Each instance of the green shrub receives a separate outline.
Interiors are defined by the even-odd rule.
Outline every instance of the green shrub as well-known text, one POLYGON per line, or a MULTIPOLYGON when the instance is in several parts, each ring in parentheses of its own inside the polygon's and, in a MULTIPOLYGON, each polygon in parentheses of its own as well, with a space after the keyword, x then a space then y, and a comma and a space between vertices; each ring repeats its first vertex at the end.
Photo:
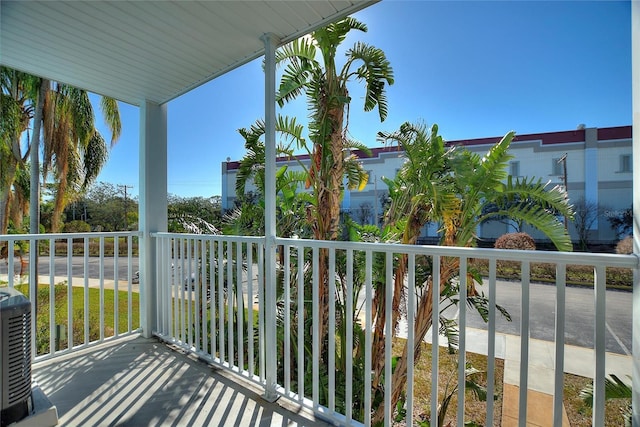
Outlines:
POLYGON ((63 228, 63 232, 68 233, 86 233, 91 232, 91 228, 89 224, 83 221, 79 220, 75 220, 65 224, 63 228))

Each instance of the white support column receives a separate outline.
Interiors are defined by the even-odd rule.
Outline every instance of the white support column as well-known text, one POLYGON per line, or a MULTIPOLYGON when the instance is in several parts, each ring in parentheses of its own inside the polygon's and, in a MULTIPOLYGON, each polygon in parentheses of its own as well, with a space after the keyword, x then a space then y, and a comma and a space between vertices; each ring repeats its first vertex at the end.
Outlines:
MULTIPOLYGON (((632 46, 632 101, 633 123, 632 137, 633 173, 633 228, 634 250, 635 255, 640 257, 640 1, 631 1, 632 26, 631 30, 632 46)), ((632 377, 633 386, 632 407, 633 427, 640 427, 640 356, 640 310, 640 274, 636 268, 634 276, 633 292, 632 339, 633 368, 632 377)))
MULTIPOLYGON (((262 37, 265 47, 265 183, 265 237, 266 241, 265 248, 265 278, 266 282, 265 291, 265 339, 267 347, 275 345, 276 341, 276 236, 276 142, 275 133, 276 115, 275 111, 276 105, 275 97, 276 91, 276 74, 275 53, 279 39, 274 34, 268 33, 262 37)), ((276 397, 277 374, 276 353, 273 348, 266 348, 266 381, 264 399, 274 401, 276 397)))
POLYGON ((140 274, 140 320, 144 337, 151 337, 153 332, 156 328, 156 255, 155 241, 150 237, 150 233, 167 231, 167 106, 145 101, 140 108, 140 154, 139 177, 140 186, 139 199, 139 229, 142 233, 139 244, 140 274))

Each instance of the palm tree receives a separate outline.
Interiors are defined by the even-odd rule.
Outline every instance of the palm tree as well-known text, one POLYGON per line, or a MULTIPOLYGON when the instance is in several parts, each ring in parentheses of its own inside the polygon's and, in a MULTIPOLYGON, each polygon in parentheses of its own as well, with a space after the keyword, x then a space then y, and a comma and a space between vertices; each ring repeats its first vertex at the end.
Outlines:
MULTIPOLYGON (((61 224, 61 215, 67 204, 77 199, 96 178, 108 157, 108 147, 105 140, 95 127, 93 109, 87 91, 56 83, 54 89, 47 92, 43 109, 43 139, 44 143, 43 166, 43 176, 45 183, 50 172, 53 176, 56 186, 54 193, 54 207, 52 221, 52 231, 59 231, 61 224)), ((121 126, 117 103, 113 98, 101 97, 101 107, 106 123, 112 133, 111 146, 115 144, 120 134, 121 126)))
POLYGON ((8 228, 8 224, 11 213, 23 212, 26 201, 22 196, 24 188, 18 188, 13 185, 20 173, 26 171, 25 166, 29 153, 29 141, 22 142, 21 137, 28 128, 34 113, 38 87, 38 79, 33 76, 5 67, 0 67, 0 113, 0 234, 5 234, 8 228), (23 204, 19 207, 11 207, 16 203, 23 204))
MULTIPOLYGON (((33 144, 28 136, 24 142, 22 136, 34 120, 40 85, 46 84, 42 115, 44 135, 43 173, 45 180, 51 171, 56 184, 54 208, 53 229, 57 230, 60 225, 60 216, 65 206, 79 195, 97 176, 107 157, 107 146, 104 139, 95 128, 93 110, 86 91, 59 84, 55 84, 55 90, 51 89, 47 80, 2 66, 0 72, 1 97, 0 136, 0 233, 6 233, 10 212, 24 212, 29 189, 15 180, 21 168, 26 171, 26 161, 32 146, 37 150, 38 144, 33 144)), ((106 122, 112 134, 111 147, 118 140, 121 127, 117 101, 111 98, 102 97, 101 108, 106 122)))
MULTIPOLYGON (((385 143, 396 143, 403 149, 407 159, 393 180, 386 179, 392 204, 385 219, 386 238, 409 244, 415 243, 422 227, 430 222, 440 223, 442 232, 441 245, 471 247, 476 243, 475 231, 479 224, 493 216, 503 216, 523 221, 537 228, 553 241, 558 250, 572 250, 571 241, 563 225, 555 216, 555 211, 570 218, 573 213, 566 194, 559 186, 549 189, 541 181, 532 179, 514 180, 506 172, 509 159, 508 148, 514 136, 513 132, 508 133, 482 157, 461 147, 447 147, 434 124, 429 131, 425 126, 406 123, 395 133, 379 133, 379 139, 385 143), (498 209, 488 210, 482 208, 493 202, 498 209), (512 203, 521 199, 523 203, 512 203)), ((407 357, 419 358, 421 343, 432 324, 433 294, 429 289, 438 285, 441 298, 450 294, 459 270, 459 258, 446 257, 441 260, 440 283, 432 283, 429 277, 424 284, 422 296, 419 300, 414 327, 416 347, 408 348, 406 344, 393 372, 391 395, 393 408, 396 404, 406 383, 407 357)), ((374 368, 379 375, 384 371, 384 322, 385 293, 383 287, 377 287, 374 301, 374 320, 375 328, 373 354, 374 368)), ((407 265, 407 256, 401 256, 395 268, 394 289, 392 304, 393 314, 391 327, 385 330, 395 332, 398 323, 407 265)), ((486 304, 486 299, 476 291, 474 277, 468 277, 468 302, 479 309, 486 304)), ((374 412, 374 424, 383 421, 384 408, 381 404, 374 412)))
MULTIPOLYGON (((364 111, 371 111, 377 107, 381 122, 387 117, 387 103, 385 86, 393 83, 393 71, 383 51, 375 47, 359 42, 346 51, 346 61, 340 70, 336 64, 337 49, 351 30, 367 31, 366 25, 353 18, 349 17, 317 30, 310 35, 287 44, 276 53, 276 63, 286 64, 277 95, 280 106, 302 94, 306 94, 310 112, 309 135, 312 144, 311 159, 306 187, 313 189, 314 202, 309 211, 310 222, 315 238, 319 240, 337 240, 340 215, 340 203, 343 192, 343 179, 345 175, 345 152, 348 146, 347 128, 350 99, 348 85, 354 79, 365 83, 364 111)), ((328 316, 327 253, 324 249, 320 255, 319 274, 320 338, 321 346, 326 335, 328 316)), ((366 183, 367 175, 362 173, 360 184, 366 183)))

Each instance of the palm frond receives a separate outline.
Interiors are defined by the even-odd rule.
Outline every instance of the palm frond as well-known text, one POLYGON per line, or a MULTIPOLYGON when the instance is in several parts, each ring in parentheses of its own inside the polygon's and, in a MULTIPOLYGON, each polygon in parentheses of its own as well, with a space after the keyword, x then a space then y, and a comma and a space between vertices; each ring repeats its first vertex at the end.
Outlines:
MULTIPOLYGON (((609 378, 605 378, 605 399, 630 399, 632 396, 632 387, 615 375, 611 374, 609 378)), ((592 382, 584 388, 580 393, 579 396, 588 407, 593 407, 594 390, 592 382)), ((628 377, 630 383, 631 378, 628 377)))
POLYGON ((111 139, 110 145, 113 147, 119 138, 121 133, 121 123, 118 104, 114 98, 106 97, 101 97, 100 103, 103 116, 108 127, 112 134, 111 139))
POLYGON ((291 42, 284 46, 276 52, 276 64, 287 63, 276 95, 276 100, 282 108, 285 103, 294 99, 304 91, 314 69, 320 67, 315 59, 316 53, 316 49, 312 42, 307 38, 301 38, 291 42))
POLYGON ((353 63, 360 60, 363 64, 352 73, 360 80, 364 80, 366 85, 365 90, 365 98, 364 111, 371 111, 378 105, 380 120, 385 121, 388 111, 387 100, 385 90, 385 85, 392 85, 394 82, 393 70, 384 52, 380 49, 358 41, 352 49, 348 50, 346 55, 349 59, 343 68, 341 73, 343 81, 347 81, 351 73, 350 68, 353 63))

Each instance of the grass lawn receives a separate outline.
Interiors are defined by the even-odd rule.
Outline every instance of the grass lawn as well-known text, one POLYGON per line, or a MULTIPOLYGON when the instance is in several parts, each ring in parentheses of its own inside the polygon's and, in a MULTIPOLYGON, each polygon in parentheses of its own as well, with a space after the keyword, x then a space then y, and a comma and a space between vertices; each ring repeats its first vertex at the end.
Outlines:
MULTIPOLYGON (((50 285, 39 285, 37 301, 36 342, 38 355, 48 353, 50 349, 50 285)), ((73 345, 76 346, 85 343, 85 333, 84 320, 85 316, 84 303, 84 287, 72 287, 72 329, 73 345)), ((88 288, 89 343, 100 339, 100 320, 101 316, 100 289, 94 288, 88 288)), ((67 336, 70 335, 68 320, 68 288, 66 283, 54 286, 55 324, 65 326, 67 336)), ((103 309, 104 323, 103 333, 105 338, 115 335, 116 326, 115 305, 116 292, 110 289, 105 289, 103 309)), ((118 333, 124 333, 128 331, 128 295, 126 291, 118 291, 118 312, 117 327, 118 333)), ((132 329, 136 329, 140 326, 139 315, 139 293, 131 293, 132 329)), ((28 285, 17 285, 16 289, 28 296, 29 292, 28 285)), ((59 349, 65 349, 68 345, 68 339, 60 339, 59 349)))

